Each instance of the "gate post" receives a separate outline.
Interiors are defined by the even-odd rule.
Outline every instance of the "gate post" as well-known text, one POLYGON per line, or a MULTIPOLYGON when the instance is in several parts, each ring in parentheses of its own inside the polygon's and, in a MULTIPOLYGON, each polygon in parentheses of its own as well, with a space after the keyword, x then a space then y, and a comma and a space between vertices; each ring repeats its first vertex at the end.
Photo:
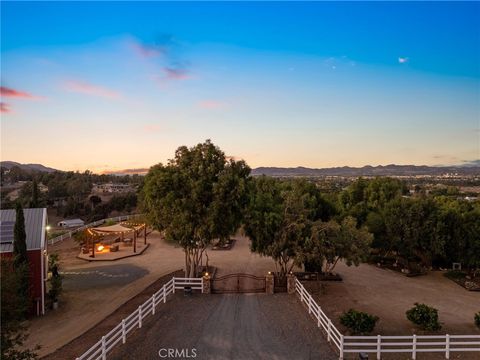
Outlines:
POLYGON ((203 275, 202 288, 202 293, 205 294, 210 294, 211 292, 211 282, 209 273, 205 273, 204 277, 203 275))
POLYGON ((287 293, 290 294, 295 294, 296 288, 295 276, 293 274, 289 273, 288 275, 287 273, 287 293))
POLYGON ((265 279, 266 283, 266 289, 265 287, 266 293, 267 294, 274 294, 274 277, 273 273, 269 271, 265 279))

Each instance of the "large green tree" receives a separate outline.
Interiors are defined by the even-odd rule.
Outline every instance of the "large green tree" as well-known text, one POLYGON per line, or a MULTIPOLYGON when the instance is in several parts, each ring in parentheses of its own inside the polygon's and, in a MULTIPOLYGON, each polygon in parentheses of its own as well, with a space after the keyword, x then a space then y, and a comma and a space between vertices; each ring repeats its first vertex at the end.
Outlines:
POLYGON ((240 222, 246 188, 245 184, 250 171, 245 162, 241 161, 228 160, 223 152, 209 140, 190 148, 183 146, 178 148, 175 153, 175 157, 165 165, 159 164, 152 167, 146 176, 141 195, 142 205, 150 223, 156 229, 164 232, 166 238, 182 246, 185 253, 186 276, 196 276, 203 255, 207 247, 214 239, 228 236, 236 231, 240 222))
POLYGON ((389 246, 394 253, 409 266, 419 264, 427 267, 432 265, 433 258, 438 255, 443 254, 444 248, 444 243, 442 239, 438 237, 435 231, 437 222, 437 208, 432 199, 425 198, 413 199, 407 199, 401 198, 389 203, 385 209, 385 221, 386 233, 390 240, 389 246))
POLYGON ((251 186, 248 210, 245 216, 245 232, 251 238, 251 250, 265 256, 270 256, 275 262, 279 276, 281 277, 290 272, 295 264, 295 260, 300 249, 309 235, 312 222, 322 217, 328 216, 326 212, 331 210, 321 206, 326 203, 315 185, 305 180, 282 181, 263 176, 254 179, 251 186))
POLYGON ((312 227, 311 234, 299 252, 299 262, 316 263, 323 267, 322 271, 325 273, 331 273, 339 261, 342 260, 349 266, 354 265, 358 266, 362 262, 366 260, 369 253, 370 247, 373 237, 368 231, 366 227, 357 228, 357 223, 355 219, 351 217, 347 217, 339 223, 335 220, 331 220, 327 222, 317 221, 312 227))

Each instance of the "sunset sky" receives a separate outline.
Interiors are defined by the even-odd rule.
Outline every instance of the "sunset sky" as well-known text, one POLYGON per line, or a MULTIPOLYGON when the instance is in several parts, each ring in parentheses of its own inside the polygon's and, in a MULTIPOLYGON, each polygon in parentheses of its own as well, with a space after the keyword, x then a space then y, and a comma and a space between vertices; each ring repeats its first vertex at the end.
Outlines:
POLYGON ((435 165, 460 164, 480 158, 480 3, 178 3, 82 2, 84 3, 1 2, 1 159, 27 163, 38 163, 64 170, 90 170, 97 172, 146 167, 173 157, 175 149, 181 145, 192 146, 209 138, 229 155, 245 159, 250 166, 295 166, 318 167, 399 164, 435 165))

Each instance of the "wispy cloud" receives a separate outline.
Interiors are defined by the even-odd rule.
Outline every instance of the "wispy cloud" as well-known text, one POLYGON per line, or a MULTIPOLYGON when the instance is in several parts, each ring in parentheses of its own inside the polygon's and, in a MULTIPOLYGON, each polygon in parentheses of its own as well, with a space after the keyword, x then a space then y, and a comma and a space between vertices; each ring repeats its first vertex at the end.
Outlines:
POLYGON ((7 113, 11 112, 10 106, 7 104, 3 102, 0 102, 0 113, 7 113))
POLYGON ((215 110, 216 109, 220 109, 225 108, 227 104, 226 103, 214 100, 203 100, 199 102, 198 101, 198 106, 203 109, 211 109, 215 110))
POLYGON ((346 56, 341 56, 339 57, 329 57, 323 60, 323 65, 333 70, 337 70, 336 69, 341 67, 342 68, 352 67, 356 66, 356 62, 346 56))
POLYGON ((136 39, 131 40, 131 45, 136 54, 142 57, 148 58, 160 56, 168 56, 172 53, 172 49, 176 44, 177 42, 171 34, 160 34, 155 39, 154 43, 150 44, 144 43, 136 39))
POLYGON ((120 93, 102 86, 97 85, 89 83, 84 81, 72 80, 67 80, 64 85, 67 91, 89 95, 93 96, 106 98, 113 99, 120 97, 120 93))
POLYGON ((17 90, 3 86, 1 86, 0 89, 0 95, 3 97, 17 98, 24 99, 40 99, 41 97, 33 95, 27 92, 17 90))
POLYGON ((137 39, 131 40, 131 46, 134 52, 139 56, 155 64, 155 62, 159 69, 158 74, 152 77, 158 82, 163 84, 167 81, 184 80, 191 78, 188 61, 185 60, 181 53, 181 44, 170 34, 158 34, 153 43, 142 42, 137 39))
POLYGON ((185 68, 181 68, 165 67, 163 70, 166 78, 170 80, 185 80, 190 78, 190 76, 188 72, 185 68))
MULTIPOLYGON (((0 86, 0 96, 3 98, 7 98, 23 100, 39 100, 44 98, 24 91, 15 90, 15 89, 3 86, 0 86)), ((12 111, 9 103, 2 102, 1 101, 0 106, 0 113, 11 113, 12 111)))
POLYGON ((398 57, 398 61, 401 65, 402 64, 409 62, 409 58, 407 57, 398 57))

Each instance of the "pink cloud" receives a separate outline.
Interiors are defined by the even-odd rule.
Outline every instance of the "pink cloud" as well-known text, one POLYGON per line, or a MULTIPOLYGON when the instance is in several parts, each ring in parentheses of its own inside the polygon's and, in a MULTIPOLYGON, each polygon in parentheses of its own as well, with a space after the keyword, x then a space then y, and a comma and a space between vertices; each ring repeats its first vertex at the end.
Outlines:
POLYGON ((204 109, 219 109, 227 107, 225 103, 214 100, 203 100, 198 103, 198 106, 204 109))
POLYGON ((26 92, 20 91, 6 87, 2 86, 0 88, 0 95, 3 97, 19 98, 24 99, 38 99, 39 97, 26 92))
POLYGON ((162 48, 145 45, 137 42, 132 42, 131 45, 132 48, 136 54, 142 57, 147 58, 157 57, 158 56, 166 54, 166 50, 162 48))
POLYGON ((167 79, 174 80, 182 80, 189 79, 190 77, 186 69, 178 68, 165 67, 164 69, 167 79))
POLYGON ((100 86, 89 83, 82 81, 73 80, 65 81, 65 86, 68 91, 73 92, 94 96, 106 98, 113 99, 120 97, 119 93, 113 90, 100 86))
POLYGON ((11 111, 10 106, 7 104, 3 102, 0 102, 0 113, 10 113, 11 111))

